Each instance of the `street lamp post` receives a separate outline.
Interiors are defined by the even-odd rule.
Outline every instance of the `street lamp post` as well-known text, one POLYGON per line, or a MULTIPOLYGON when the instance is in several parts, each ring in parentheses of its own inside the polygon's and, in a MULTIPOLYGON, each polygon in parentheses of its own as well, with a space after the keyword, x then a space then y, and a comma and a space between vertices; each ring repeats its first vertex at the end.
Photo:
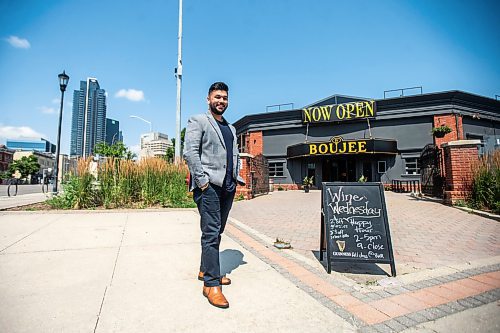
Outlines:
POLYGON ((63 107, 64 93, 68 84, 69 76, 64 72, 58 75, 60 85, 61 95, 60 112, 59 117, 58 128, 57 143, 56 150, 55 173, 55 179, 53 185, 53 193, 57 195, 58 189, 58 179, 59 165, 60 145, 61 129, 62 119, 63 107))
POLYGON ((181 96, 182 74, 182 0, 179 0, 179 18, 178 41, 178 61, 176 71, 177 98, 176 113, 176 130, 175 153, 175 162, 176 164, 180 163, 181 159, 181 96))
POLYGON ((135 115, 130 115, 130 118, 134 118, 139 119, 149 124, 149 131, 151 134, 152 130, 152 123, 149 121, 145 119, 135 115))

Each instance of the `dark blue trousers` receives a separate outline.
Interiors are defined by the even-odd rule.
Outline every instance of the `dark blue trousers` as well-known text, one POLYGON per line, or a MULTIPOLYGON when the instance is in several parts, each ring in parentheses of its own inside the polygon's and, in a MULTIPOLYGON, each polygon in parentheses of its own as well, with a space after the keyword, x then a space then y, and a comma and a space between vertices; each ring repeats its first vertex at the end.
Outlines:
POLYGON ((228 192, 224 188, 211 184, 204 192, 197 188, 193 190, 193 198, 197 205, 201 220, 200 224, 202 233, 201 240, 201 247, 202 251, 201 258, 200 271, 204 273, 204 285, 209 287, 220 286, 220 279, 221 275, 220 271, 219 248, 222 234, 224 230, 226 223, 233 201, 235 195, 235 191, 228 192))

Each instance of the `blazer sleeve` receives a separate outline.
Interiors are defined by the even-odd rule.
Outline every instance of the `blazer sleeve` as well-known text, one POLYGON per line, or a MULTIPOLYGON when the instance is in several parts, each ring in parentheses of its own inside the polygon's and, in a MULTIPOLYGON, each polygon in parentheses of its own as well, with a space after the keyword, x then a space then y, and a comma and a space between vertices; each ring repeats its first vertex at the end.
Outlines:
POLYGON ((195 116, 189 118, 185 134, 184 158, 186 161, 193 180, 197 187, 201 187, 208 183, 209 179, 203 168, 201 161, 202 140, 204 133, 202 124, 199 118, 195 116))

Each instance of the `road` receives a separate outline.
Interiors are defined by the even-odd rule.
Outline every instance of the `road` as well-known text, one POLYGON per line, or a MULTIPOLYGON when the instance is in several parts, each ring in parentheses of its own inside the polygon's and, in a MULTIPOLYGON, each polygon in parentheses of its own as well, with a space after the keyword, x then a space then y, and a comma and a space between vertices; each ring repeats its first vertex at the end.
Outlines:
MULTIPOLYGON (((36 193, 42 193, 42 185, 40 184, 31 185, 25 184, 21 184, 23 185, 18 185, 18 191, 17 195, 31 194, 36 193)), ((0 185, 0 197, 4 197, 8 196, 7 193, 7 189, 8 185, 0 185)), ((51 185, 49 185, 49 190, 51 189, 51 185)))

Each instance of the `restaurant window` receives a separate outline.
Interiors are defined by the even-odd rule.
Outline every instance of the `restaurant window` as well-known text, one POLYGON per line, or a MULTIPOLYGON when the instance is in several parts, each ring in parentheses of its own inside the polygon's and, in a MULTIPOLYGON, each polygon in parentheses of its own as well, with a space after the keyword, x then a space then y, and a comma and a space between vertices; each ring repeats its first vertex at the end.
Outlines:
POLYGON ((269 162, 269 176, 272 177, 283 177, 284 175, 284 162, 269 162))
POLYGON ((316 167, 315 163, 308 163, 307 166, 307 177, 311 177, 315 176, 315 171, 316 167))
POLYGON ((420 174, 420 171, 418 163, 418 158, 416 157, 413 157, 409 158, 405 158, 405 173, 408 175, 415 175, 420 174))

